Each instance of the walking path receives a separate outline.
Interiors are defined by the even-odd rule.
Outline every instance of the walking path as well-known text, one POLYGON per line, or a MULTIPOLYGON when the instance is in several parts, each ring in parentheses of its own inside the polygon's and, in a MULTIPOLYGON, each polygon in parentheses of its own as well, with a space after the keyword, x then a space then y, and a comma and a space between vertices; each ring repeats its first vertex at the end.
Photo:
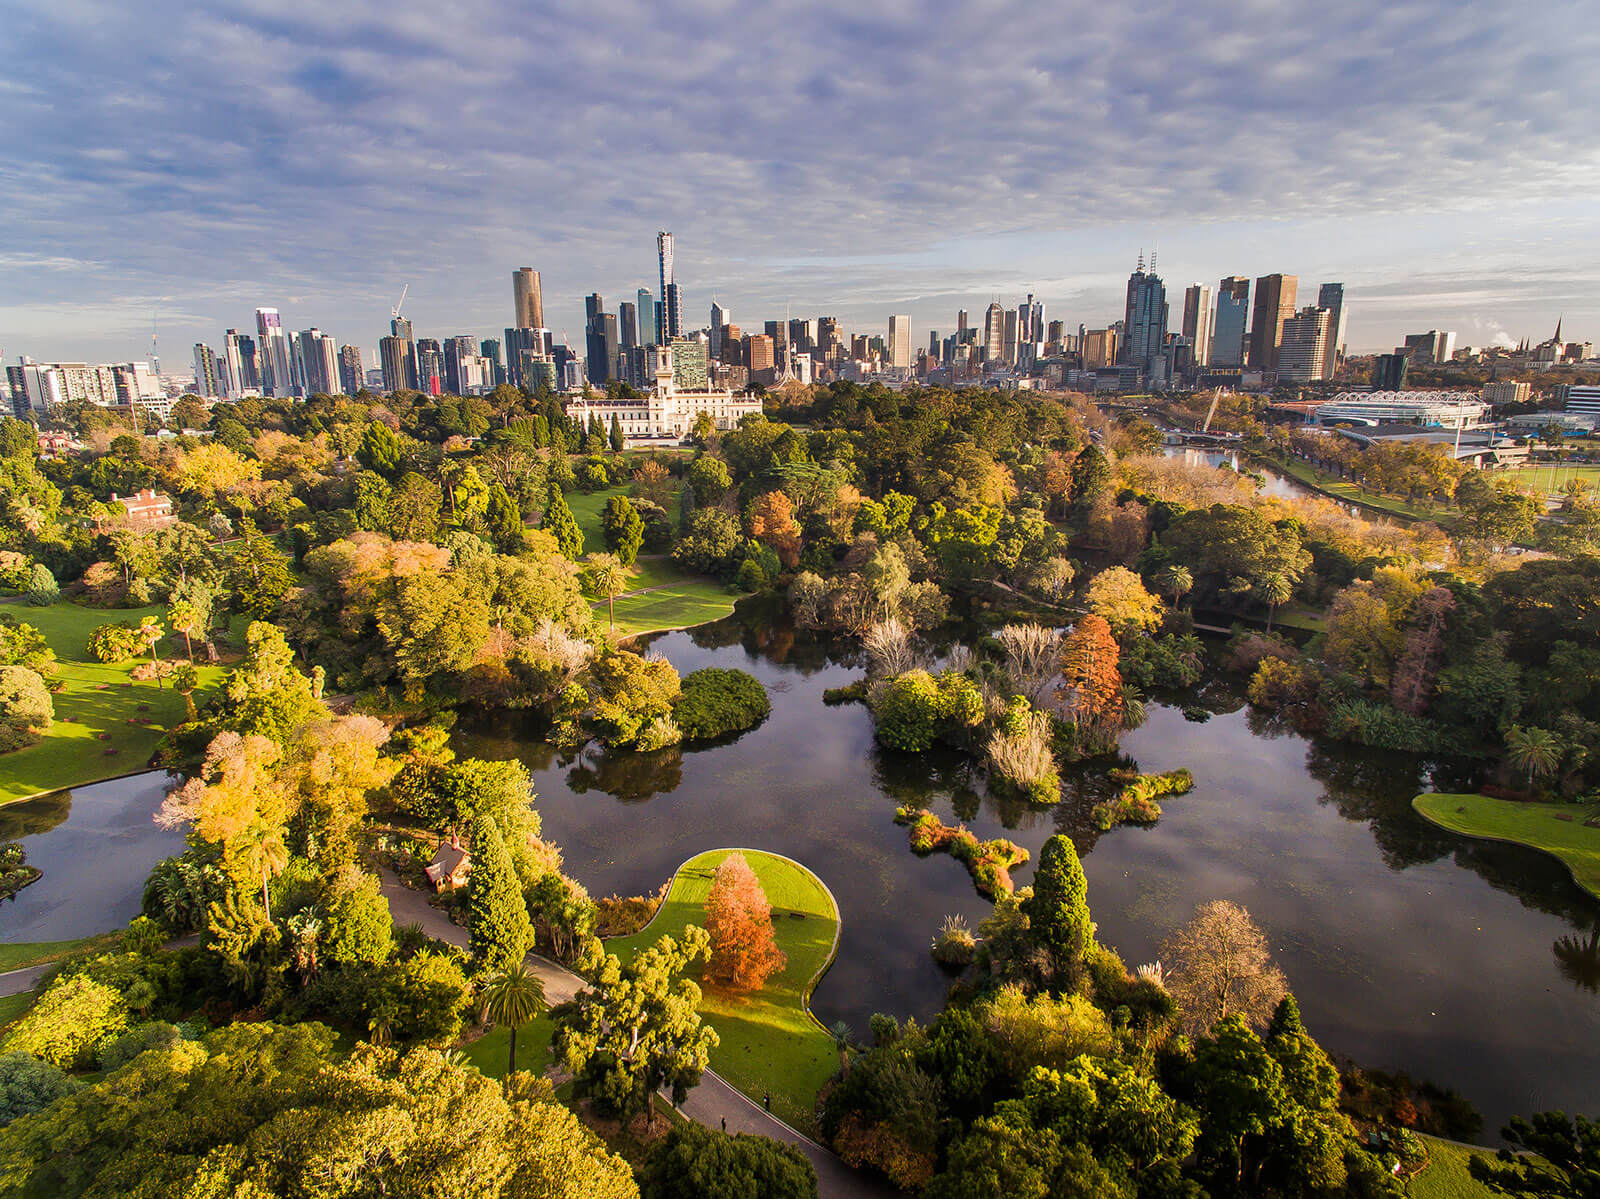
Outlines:
POLYGON ((44 974, 53 968, 58 963, 48 962, 0 974, 0 997, 10 996, 32 990, 44 974))
MULTIPOLYGON (((730 1133, 756 1133, 797 1147, 809 1159, 817 1174, 820 1195, 826 1199, 881 1199, 899 1192, 849 1167, 831 1152, 775 1117, 708 1068, 701 1081, 678 1110, 688 1117, 709 1127, 723 1128, 730 1133)), ((429 936, 464 949, 468 946, 467 930, 449 921, 443 913, 429 903, 425 893, 405 886, 390 869, 379 870, 383 895, 388 899, 392 918, 397 925, 418 924, 429 936)), ((536 954, 528 954, 528 965, 544 983, 547 1000, 552 1006, 569 1000, 588 984, 576 974, 536 954)))

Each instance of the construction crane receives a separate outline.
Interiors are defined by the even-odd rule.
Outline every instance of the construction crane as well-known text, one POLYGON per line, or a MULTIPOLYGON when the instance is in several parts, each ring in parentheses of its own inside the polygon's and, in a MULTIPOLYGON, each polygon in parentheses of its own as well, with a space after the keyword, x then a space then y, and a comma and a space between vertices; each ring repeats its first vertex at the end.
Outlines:
POLYGON ((409 287, 409 282, 403 286, 401 297, 391 310, 393 319, 398 321, 409 287))

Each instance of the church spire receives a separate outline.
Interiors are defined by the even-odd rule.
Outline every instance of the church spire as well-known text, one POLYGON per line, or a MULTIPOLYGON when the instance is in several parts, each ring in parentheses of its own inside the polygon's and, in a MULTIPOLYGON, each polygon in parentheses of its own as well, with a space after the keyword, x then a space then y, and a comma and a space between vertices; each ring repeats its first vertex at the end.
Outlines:
POLYGON ((1559 347, 1563 344, 1562 337, 1562 316, 1558 316, 1558 320, 1553 339, 1554 343, 1559 347))

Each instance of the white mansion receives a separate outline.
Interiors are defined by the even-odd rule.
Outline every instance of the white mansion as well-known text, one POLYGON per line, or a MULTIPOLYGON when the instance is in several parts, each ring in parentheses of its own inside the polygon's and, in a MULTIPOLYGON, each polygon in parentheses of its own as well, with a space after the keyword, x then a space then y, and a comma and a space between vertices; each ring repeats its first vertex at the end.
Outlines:
POLYGON ((707 412, 718 430, 734 429, 743 417, 762 412, 762 399, 722 389, 682 390, 675 383, 671 347, 657 346, 652 348, 656 386, 651 394, 629 398, 614 398, 601 394, 566 398, 565 406, 568 417, 581 426, 597 415, 608 430, 615 415, 629 444, 679 443, 688 436, 699 412, 707 412))

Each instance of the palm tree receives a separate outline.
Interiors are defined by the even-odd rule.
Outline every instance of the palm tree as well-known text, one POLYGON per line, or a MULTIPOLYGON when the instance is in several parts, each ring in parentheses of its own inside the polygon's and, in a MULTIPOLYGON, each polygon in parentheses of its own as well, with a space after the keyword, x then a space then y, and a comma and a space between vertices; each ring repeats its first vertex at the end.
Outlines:
POLYGON ((1186 567, 1179 564, 1170 564, 1162 570, 1159 577, 1159 586, 1172 595, 1172 606, 1176 608, 1181 596, 1192 590, 1194 583, 1191 571, 1186 567))
POLYGON ((1529 792, 1533 790, 1535 775, 1542 777, 1552 772, 1558 764, 1561 756, 1559 743, 1556 737, 1548 731, 1538 727, 1524 728, 1517 724, 1506 733, 1505 743, 1508 760, 1515 768, 1527 770, 1529 792))
POLYGON ((1553 943, 1553 951, 1561 974, 1575 984, 1591 992, 1600 992, 1600 927, 1591 930, 1586 938, 1567 934, 1553 943))
POLYGON ((849 1051, 853 1034, 849 1025, 842 1020, 834 1024, 829 1031, 840 1057, 842 1073, 847 1074, 849 1069, 849 1051))
POLYGON ((1122 716, 1121 721, 1123 729, 1131 731, 1141 726, 1147 720, 1147 710, 1143 695, 1135 685, 1124 683, 1120 690, 1122 716))
POLYGON ((506 970, 497 972, 486 979, 482 1002, 482 1010, 487 1019, 497 1026, 509 1028, 510 1033, 508 1074, 515 1072, 516 1037, 518 1028, 533 1019, 546 1005, 544 981, 523 962, 506 970))
POLYGON ((1257 581, 1256 590, 1259 597, 1269 605, 1269 614, 1266 631, 1271 633, 1272 621, 1276 607, 1288 600, 1293 595, 1293 582, 1281 571, 1272 571, 1264 575, 1257 581))
POLYGON ((626 589, 628 575, 619 558, 612 553, 593 553, 590 557, 584 572, 586 583, 590 590, 608 599, 610 624, 614 629, 614 598, 626 589))
POLYGON ((268 881, 270 877, 282 871, 287 866, 288 850, 281 830, 261 825, 254 825, 241 832, 235 851, 252 874, 260 873, 263 905, 267 920, 271 921, 268 881))

